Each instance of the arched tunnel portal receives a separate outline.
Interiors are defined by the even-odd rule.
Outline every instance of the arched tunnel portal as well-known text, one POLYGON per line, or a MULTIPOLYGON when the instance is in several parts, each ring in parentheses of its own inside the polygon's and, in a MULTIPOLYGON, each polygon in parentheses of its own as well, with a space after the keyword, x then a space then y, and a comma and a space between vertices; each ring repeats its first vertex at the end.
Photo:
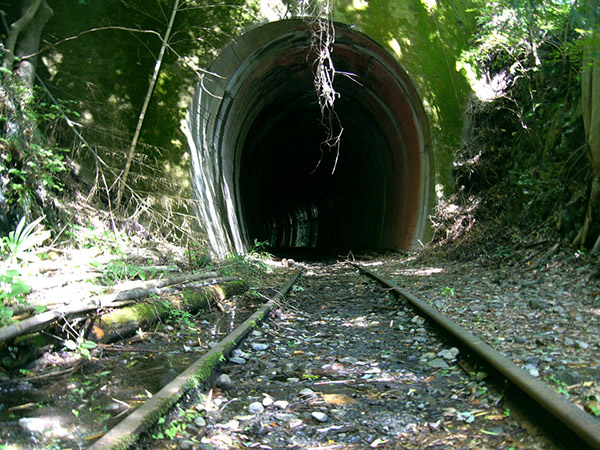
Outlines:
POLYGON ((225 48, 199 84, 190 112, 187 132, 191 147, 192 179, 197 196, 201 220, 205 225, 214 251, 219 254, 248 251, 257 242, 265 242, 273 252, 299 248, 329 251, 368 249, 414 249, 429 236, 428 218, 433 190, 433 154, 427 118, 422 101, 411 79, 388 52, 365 35, 342 25, 336 25, 335 44, 331 54, 336 72, 334 87, 339 95, 334 105, 342 131, 339 151, 322 146, 326 136, 313 83, 314 54, 311 50, 311 36, 306 24, 297 19, 270 23, 250 30, 225 48))

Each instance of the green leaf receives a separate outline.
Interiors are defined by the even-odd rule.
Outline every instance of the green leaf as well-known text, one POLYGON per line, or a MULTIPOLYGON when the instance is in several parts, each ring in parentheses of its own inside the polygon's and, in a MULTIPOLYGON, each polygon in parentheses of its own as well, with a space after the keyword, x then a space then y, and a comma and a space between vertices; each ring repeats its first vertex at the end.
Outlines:
POLYGON ((43 220, 45 216, 40 217, 29 224, 25 226, 25 215, 20 220, 15 230, 10 232, 5 241, 14 258, 20 258, 24 252, 36 246, 41 244, 50 237, 51 233, 47 230, 41 231, 35 231, 35 227, 43 220))
POLYGON ((34 309, 35 314, 39 314, 45 312, 47 309, 47 307, 43 305, 36 305, 35 304, 34 309))
POLYGON ((167 429, 166 428, 165 433, 170 439, 174 439, 177 433, 177 429, 175 427, 171 427, 167 429))
POLYGON ((14 297, 29 293, 30 289, 28 285, 23 282, 19 280, 15 280, 17 281, 13 281, 13 283, 11 287, 11 295, 14 297))
POLYGON ((97 348, 97 344, 94 342, 89 340, 85 340, 80 344, 80 348, 90 349, 94 349, 97 348))
POLYGON ((0 306, 0 324, 3 325, 7 325, 11 323, 12 321, 11 319, 14 313, 11 309, 6 308, 0 306))

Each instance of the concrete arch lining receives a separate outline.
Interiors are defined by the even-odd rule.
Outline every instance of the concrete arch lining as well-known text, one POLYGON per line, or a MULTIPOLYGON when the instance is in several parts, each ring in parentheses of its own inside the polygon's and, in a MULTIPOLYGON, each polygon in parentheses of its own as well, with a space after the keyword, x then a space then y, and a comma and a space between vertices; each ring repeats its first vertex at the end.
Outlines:
POLYGON ((310 49, 310 34, 305 23, 299 20, 285 20, 260 26, 245 33, 224 49, 211 68, 212 75, 205 75, 199 84, 191 107, 186 130, 191 149, 192 179, 198 201, 200 219, 205 225, 213 251, 218 254, 249 251, 255 241, 266 241, 275 252, 298 248, 335 251, 357 249, 416 249, 429 235, 428 218, 433 190, 433 153, 427 117, 420 97, 410 78, 389 53, 365 35, 336 23, 336 41, 332 55, 336 70, 353 74, 352 78, 338 74, 333 85, 340 96, 335 105, 343 128, 339 157, 320 150, 324 134, 313 84, 313 56, 310 49), (336 170, 332 173, 335 157, 338 161, 336 170))

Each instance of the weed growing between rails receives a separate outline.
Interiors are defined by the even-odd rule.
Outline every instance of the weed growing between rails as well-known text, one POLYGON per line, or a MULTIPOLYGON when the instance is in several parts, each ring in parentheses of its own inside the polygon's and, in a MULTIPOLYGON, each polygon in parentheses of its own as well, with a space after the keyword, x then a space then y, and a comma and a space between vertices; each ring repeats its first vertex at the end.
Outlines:
POLYGON ((318 100, 321 116, 321 121, 326 133, 325 140, 320 144, 321 157, 313 170, 313 174, 320 165, 326 152, 335 152, 335 157, 332 169, 332 174, 335 172, 340 154, 341 137, 343 132, 342 124, 334 106, 336 99, 340 97, 340 93, 336 91, 333 85, 336 74, 342 74, 356 81, 353 74, 336 71, 332 58, 333 46, 335 42, 335 29, 332 16, 333 10, 333 0, 318 0, 313 2, 307 1, 301 3, 301 15, 308 24, 311 34, 311 49, 316 55, 314 63, 314 85, 318 100))

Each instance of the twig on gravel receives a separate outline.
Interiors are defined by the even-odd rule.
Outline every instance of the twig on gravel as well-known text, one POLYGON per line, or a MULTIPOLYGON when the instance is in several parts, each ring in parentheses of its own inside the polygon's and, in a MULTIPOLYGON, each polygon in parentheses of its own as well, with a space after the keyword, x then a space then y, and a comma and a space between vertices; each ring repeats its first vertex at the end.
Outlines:
POLYGON ((271 298, 259 292, 258 291, 258 295, 264 299, 268 301, 274 301, 277 306, 282 309, 288 309, 294 312, 294 313, 308 318, 310 316, 305 313, 304 313, 297 308, 291 305, 287 302, 280 300, 281 296, 277 298, 271 298))
POLYGON ((225 408, 231 404, 235 402, 239 402, 241 400, 238 398, 234 398, 224 403, 219 409, 219 413, 222 413, 225 408))
POLYGON ((294 339, 297 339, 302 341, 307 342, 306 339, 303 338, 298 336, 294 334, 299 332, 298 331, 273 322, 271 325, 288 332, 294 335, 294 339))

